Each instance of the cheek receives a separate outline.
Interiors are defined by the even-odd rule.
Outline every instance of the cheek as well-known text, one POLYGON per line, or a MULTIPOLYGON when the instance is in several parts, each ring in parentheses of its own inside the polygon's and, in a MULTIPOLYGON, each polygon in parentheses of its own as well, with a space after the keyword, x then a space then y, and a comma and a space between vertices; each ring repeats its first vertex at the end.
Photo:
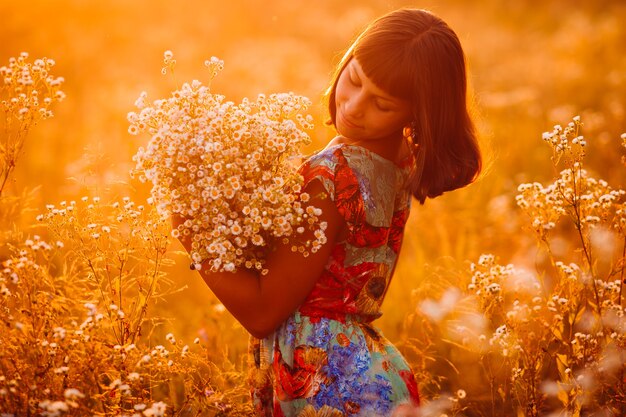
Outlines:
POLYGON ((344 82, 340 79, 337 84, 335 91, 335 100, 337 103, 345 101, 346 98, 348 94, 348 90, 347 87, 344 82))
POLYGON ((379 130, 387 132, 393 132, 398 130, 402 130, 405 127, 404 118, 397 115, 387 115, 383 114, 378 116, 377 118, 379 122, 378 125, 379 130))

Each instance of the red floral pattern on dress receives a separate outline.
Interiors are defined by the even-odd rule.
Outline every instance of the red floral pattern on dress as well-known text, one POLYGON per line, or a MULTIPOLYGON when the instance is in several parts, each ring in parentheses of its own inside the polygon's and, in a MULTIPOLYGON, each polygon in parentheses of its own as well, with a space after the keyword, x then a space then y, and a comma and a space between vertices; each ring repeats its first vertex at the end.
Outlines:
POLYGON ((311 397, 318 393, 322 383, 328 383, 329 379, 322 369, 327 363, 327 355, 325 351, 321 349, 304 345, 296 347, 293 352, 293 365, 291 366, 285 363, 283 359, 280 350, 276 352, 274 363, 274 371, 278 382, 276 389, 278 399, 285 400, 311 397))

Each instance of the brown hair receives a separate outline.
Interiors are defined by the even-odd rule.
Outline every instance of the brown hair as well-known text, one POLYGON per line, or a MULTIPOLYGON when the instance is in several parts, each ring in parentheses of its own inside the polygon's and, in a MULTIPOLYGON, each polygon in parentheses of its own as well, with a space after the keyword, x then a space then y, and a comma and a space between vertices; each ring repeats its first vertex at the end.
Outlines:
POLYGON ((382 89, 391 95, 407 101, 411 104, 413 137, 418 146, 414 147, 416 166, 411 180, 412 194, 422 203, 428 198, 433 198, 445 192, 460 188, 474 181, 481 169, 482 163, 474 126, 468 111, 467 100, 467 86, 465 57, 457 35, 443 20, 426 10, 402 8, 383 16, 373 22, 361 33, 348 50, 338 65, 327 93, 331 122, 334 126, 336 121, 335 92, 339 76, 353 56, 358 60, 366 76, 382 89))

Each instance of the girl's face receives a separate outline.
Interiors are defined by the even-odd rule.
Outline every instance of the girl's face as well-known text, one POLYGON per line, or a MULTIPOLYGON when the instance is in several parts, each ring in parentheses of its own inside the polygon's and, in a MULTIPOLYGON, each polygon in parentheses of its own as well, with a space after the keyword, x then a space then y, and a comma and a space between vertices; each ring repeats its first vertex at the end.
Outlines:
POLYGON ((346 66, 340 75, 335 90, 336 113, 335 124, 339 133, 346 138, 357 142, 388 139, 402 131, 403 127, 407 126, 410 120, 410 107, 407 101, 391 96, 376 86, 364 73, 357 59, 353 57, 346 66))

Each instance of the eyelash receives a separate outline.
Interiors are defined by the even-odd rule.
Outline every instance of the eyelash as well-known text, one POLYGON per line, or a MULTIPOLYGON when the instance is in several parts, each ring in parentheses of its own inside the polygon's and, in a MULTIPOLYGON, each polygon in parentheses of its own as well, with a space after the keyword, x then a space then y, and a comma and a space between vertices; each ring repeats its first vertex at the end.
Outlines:
POLYGON ((392 110, 388 108, 380 105, 379 103, 376 103, 376 106, 380 111, 385 112, 391 111, 392 110))

